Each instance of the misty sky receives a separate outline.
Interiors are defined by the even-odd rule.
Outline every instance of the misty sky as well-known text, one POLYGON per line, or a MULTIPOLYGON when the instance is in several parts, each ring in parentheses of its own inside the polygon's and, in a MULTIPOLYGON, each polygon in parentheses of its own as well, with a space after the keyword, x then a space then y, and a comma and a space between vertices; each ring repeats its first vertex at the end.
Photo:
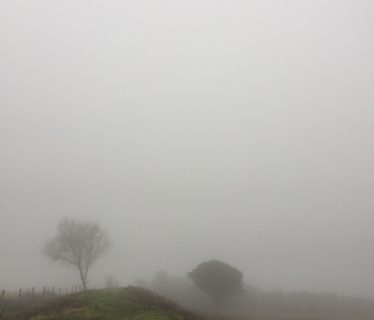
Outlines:
POLYGON ((172 275, 183 276, 198 263, 215 258, 230 263, 243 271, 247 283, 267 289, 330 291, 374 298, 374 2, 370 0, 243 0, 125 1, 71 0, 0 0, 0 288, 71 284, 79 280, 76 271, 49 262, 41 253, 44 242, 54 235, 58 221, 63 217, 98 220, 112 237, 113 249, 90 272, 91 283, 102 285, 106 275, 113 273, 124 285, 140 277, 148 279, 156 270, 165 269, 172 275))

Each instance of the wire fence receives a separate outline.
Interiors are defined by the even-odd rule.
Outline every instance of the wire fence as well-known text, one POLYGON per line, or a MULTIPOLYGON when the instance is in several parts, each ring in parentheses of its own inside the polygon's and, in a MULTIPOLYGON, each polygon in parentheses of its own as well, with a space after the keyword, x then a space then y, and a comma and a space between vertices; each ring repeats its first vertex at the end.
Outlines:
POLYGON ((40 305, 44 303, 49 300, 62 296, 77 293, 83 290, 81 286, 72 286, 70 287, 48 287, 36 288, 34 287, 26 289, 21 289, 21 288, 16 291, 11 291, 1 290, 0 295, 0 320, 5 320, 10 315, 22 309, 27 308, 34 305, 40 305))

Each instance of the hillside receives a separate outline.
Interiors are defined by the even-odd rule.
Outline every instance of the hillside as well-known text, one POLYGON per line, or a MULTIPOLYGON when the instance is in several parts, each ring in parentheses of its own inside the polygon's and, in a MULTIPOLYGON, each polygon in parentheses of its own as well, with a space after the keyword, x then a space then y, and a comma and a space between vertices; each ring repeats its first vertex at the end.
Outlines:
POLYGON ((19 310, 12 315, 5 317, 5 319, 14 320, 61 320, 65 319, 78 320, 92 319, 109 320, 123 319, 130 320, 149 320, 153 319, 162 320, 199 320, 200 318, 192 313, 185 310, 175 303, 152 293, 146 290, 131 286, 122 289, 102 290, 94 290, 71 295, 59 298, 45 305, 36 307, 19 310))
MULTIPOLYGON (((131 320, 204 320, 206 317, 199 316, 181 307, 176 303, 163 297, 141 288, 130 286, 125 288, 92 290, 55 298, 40 304, 33 304, 32 306, 25 304, 15 304, 12 308, 8 308, 4 314, 0 314, 0 320, 114 320, 118 320, 122 319, 131 320)), ((307 313, 303 313, 303 315, 291 315, 284 312, 262 313, 255 312, 235 319, 248 320, 319 320, 364 319, 373 319, 364 317, 336 316, 313 316, 313 312, 307 313)), ((210 319, 220 319, 219 317, 208 317, 210 319)))

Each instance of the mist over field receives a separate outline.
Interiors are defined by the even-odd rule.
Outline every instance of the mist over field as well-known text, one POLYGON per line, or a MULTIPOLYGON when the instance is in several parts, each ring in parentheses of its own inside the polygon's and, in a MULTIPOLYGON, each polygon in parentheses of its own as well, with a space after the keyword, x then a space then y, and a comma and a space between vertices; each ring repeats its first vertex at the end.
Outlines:
POLYGON ((64 217, 81 221, 97 221, 110 237, 111 248, 89 271, 89 287, 103 287, 109 274, 121 285, 151 282, 156 272, 164 269, 171 277, 184 278, 199 263, 215 259, 227 262, 240 270, 246 285, 268 290, 326 292, 374 299, 374 36, 374 2, 367 0, 286 0, 282 1, 260 0, 192 0, 186 1, 154 0, 98 1, 0 0, 0 289, 15 290, 22 287, 71 286, 80 281, 76 270, 48 260, 43 253, 44 244, 56 235, 57 225, 64 217))

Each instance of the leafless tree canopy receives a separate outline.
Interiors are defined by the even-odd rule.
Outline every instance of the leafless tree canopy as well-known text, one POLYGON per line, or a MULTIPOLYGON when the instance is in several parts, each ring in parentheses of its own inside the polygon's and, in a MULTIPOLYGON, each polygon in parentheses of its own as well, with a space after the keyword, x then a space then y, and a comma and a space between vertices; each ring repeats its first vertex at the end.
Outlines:
POLYGON ((85 290, 87 287, 87 276, 89 268, 95 263, 97 259, 107 251, 109 247, 109 241, 107 236, 98 223, 84 222, 66 219, 63 219, 58 225, 58 232, 56 237, 47 242, 44 252, 51 260, 61 262, 67 265, 72 265, 78 268, 83 287, 85 290))

